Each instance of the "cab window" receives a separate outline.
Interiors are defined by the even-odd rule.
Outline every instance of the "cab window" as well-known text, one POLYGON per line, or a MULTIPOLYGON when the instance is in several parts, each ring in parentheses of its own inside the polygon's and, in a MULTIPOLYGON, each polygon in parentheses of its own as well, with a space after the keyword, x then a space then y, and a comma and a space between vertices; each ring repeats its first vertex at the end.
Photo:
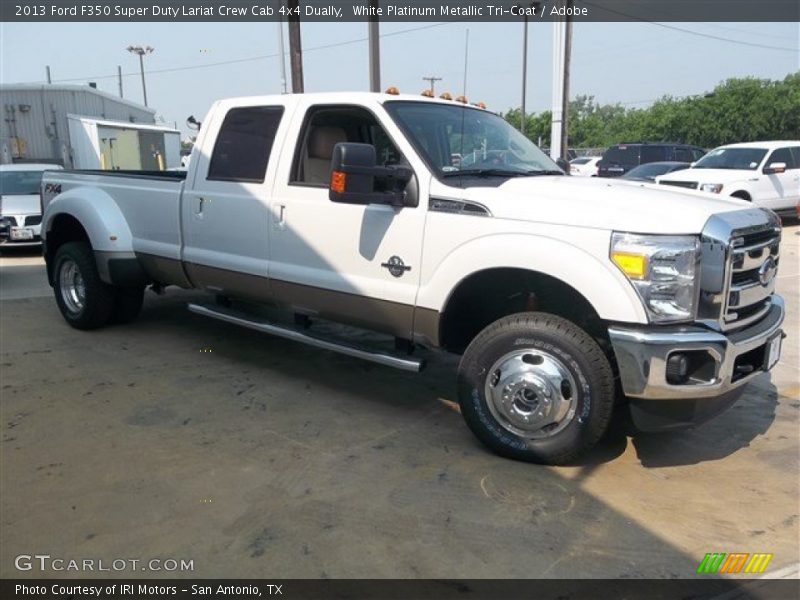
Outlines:
POLYGON ((375 147, 377 164, 383 166, 405 164, 405 160, 374 115, 364 108, 353 106, 320 106, 309 109, 304 125, 301 131, 290 179, 290 184, 318 187, 327 187, 329 183, 331 163, 334 148, 336 144, 345 142, 371 144, 375 147))

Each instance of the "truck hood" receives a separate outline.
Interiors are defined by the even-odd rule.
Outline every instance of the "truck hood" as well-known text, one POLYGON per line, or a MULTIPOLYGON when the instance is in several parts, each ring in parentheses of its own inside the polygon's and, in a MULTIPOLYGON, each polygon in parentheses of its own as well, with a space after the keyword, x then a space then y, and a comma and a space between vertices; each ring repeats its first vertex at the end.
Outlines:
POLYGON ((517 220, 642 233, 684 234, 696 234, 701 232, 706 222, 713 214, 734 211, 752 207, 751 203, 739 199, 724 198, 690 190, 681 190, 649 183, 609 179, 562 176, 513 177, 495 186, 487 185, 478 187, 456 188, 432 180, 431 195, 480 203, 490 210, 494 217, 517 220))
POLYGON ((38 194, 30 194, 28 195, 4 195, 0 196, 0 215, 6 216, 39 214, 40 210, 40 199, 38 194))
POLYGON ((681 181, 705 183, 731 183, 735 181, 742 181, 750 179, 756 179, 761 175, 760 171, 756 170, 722 169, 689 168, 666 174, 658 177, 656 181, 681 181))

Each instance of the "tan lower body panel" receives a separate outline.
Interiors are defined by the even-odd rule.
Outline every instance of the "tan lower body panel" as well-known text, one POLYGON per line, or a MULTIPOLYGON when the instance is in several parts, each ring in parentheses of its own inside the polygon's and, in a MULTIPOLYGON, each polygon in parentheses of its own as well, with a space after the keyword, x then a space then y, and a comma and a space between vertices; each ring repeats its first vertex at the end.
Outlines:
POLYGON ((187 262, 184 267, 194 287, 212 292, 250 300, 257 302, 273 304, 296 313, 322 318, 358 327, 382 332, 405 339, 409 339, 434 347, 438 344, 439 313, 428 309, 416 309, 409 305, 342 292, 277 280, 187 262), (419 326, 415 326, 415 313, 419 326))

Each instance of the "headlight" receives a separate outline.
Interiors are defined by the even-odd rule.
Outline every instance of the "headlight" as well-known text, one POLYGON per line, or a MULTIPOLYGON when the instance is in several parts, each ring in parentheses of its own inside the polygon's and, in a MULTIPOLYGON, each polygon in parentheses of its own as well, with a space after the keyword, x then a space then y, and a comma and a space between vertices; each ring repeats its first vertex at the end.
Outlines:
POLYGON ((613 233, 611 243, 610 256, 612 260, 630 280, 641 299, 651 322, 658 323, 689 321, 695 318, 698 292, 700 246, 698 237, 690 236, 639 235, 624 233, 613 233))
POLYGON ((716 184, 707 183, 699 185, 699 190, 702 191, 717 194, 721 192, 723 188, 723 184, 716 184))

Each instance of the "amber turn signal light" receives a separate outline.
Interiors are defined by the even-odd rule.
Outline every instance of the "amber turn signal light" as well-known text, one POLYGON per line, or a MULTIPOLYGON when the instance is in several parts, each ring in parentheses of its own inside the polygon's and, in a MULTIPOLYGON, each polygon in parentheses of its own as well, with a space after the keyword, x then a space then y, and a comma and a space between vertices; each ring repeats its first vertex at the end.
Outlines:
POLYGON ((344 193, 346 188, 346 173, 339 171, 332 171, 331 176, 330 184, 330 188, 333 192, 338 193, 344 193))

